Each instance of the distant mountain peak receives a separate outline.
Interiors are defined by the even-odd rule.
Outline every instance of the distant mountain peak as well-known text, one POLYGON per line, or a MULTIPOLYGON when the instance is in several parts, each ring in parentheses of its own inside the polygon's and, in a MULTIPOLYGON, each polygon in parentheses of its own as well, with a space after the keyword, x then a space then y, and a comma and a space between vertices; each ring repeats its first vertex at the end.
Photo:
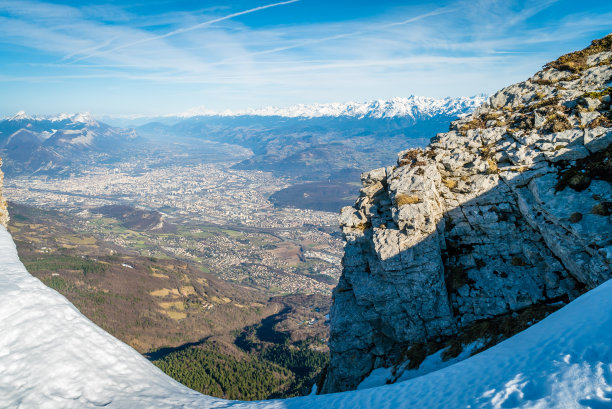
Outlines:
POLYGON ((14 115, 10 117, 6 118, 6 119, 14 121, 19 120, 25 120, 32 119, 32 118, 28 116, 24 110, 20 110, 14 115))
POLYGON ((396 97, 386 100, 381 99, 362 102, 331 103, 315 104, 299 104, 287 107, 268 107, 235 111, 228 110, 219 112, 211 110, 203 106, 193 108, 175 116, 183 118, 202 116, 274 116, 294 118, 338 117, 367 118, 375 118, 379 119, 386 118, 426 116, 438 115, 442 113, 452 115, 460 114, 475 108, 485 102, 487 97, 483 94, 470 97, 455 97, 435 98, 420 96, 396 97))
POLYGON ((73 115, 68 118, 71 120, 75 123, 82 123, 89 124, 96 123, 96 121, 93 117, 91 113, 87 112, 82 112, 84 113, 78 113, 73 115))

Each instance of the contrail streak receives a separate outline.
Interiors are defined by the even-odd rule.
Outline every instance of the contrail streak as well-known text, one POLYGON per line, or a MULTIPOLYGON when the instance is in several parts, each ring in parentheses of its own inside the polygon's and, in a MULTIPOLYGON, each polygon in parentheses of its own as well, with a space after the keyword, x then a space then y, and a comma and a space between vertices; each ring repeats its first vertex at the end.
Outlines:
POLYGON ((67 55, 60 60, 60 62, 66 61, 79 54, 87 53, 91 53, 110 45, 117 37, 113 37, 103 43, 93 47, 84 50, 73 52, 67 55))
POLYGON ((226 59, 213 64, 211 65, 221 65, 240 58, 271 54, 283 51, 302 47, 339 39, 365 34, 371 32, 378 31, 397 26, 409 24, 429 17, 449 13, 457 10, 457 8, 443 7, 424 14, 419 15, 406 20, 385 24, 362 30, 315 39, 308 40, 284 46, 277 47, 272 49, 264 50, 250 53, 237 57, 226 59))
POLYGON ((147 42, 163 39, 179 34, 195 30, 226 20, 243 15, 248 14, 270 8, 293 3, 300 1, 301 0, 289 0, 287 1, 279 2, 258 7, 239 12, 233 13, 225 16, 210 20, 188 27, 175 30, 162 35, 145 38, 140 40, 125 44, 106 50, 84 56, 74 60, 72 62, 78 62, 96 56, 109 53, 111 52, 147 42))

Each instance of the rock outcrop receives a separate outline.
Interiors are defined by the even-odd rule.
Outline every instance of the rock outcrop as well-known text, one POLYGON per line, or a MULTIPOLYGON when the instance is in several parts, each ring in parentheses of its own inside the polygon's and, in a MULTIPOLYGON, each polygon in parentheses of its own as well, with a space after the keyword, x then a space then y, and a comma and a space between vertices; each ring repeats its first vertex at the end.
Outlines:
MULTIPOLYGON (((3 172, 0 170, 0 225, 4 226, 5 227, 8 225, 9 217, 7 209, 7 204, 2 194, 2 192, 4 176, 3 172)), ((2 165, 2 158, 0 158, 0 169, 2 165)))
POLYGON ((361 194, 354 206, 342 209, 341 225, 346 242, 342 276, 334 293, 334 302, 331 313, 331 359, 322 392, 326 393, 353 389, 375 368, 395 365, 412 357, 416 351, 458 336, 477 323, 505 316, 512 316, 534 306, 566 302, 612 277, 612 114, 610 109, 612 89, 612 34, 583 50, 558 58, 528 80, 502 89, 472 114, 452 123, 449 132, 436 135, 427 148, 400 152, 397 165, 363 173, 361 194))

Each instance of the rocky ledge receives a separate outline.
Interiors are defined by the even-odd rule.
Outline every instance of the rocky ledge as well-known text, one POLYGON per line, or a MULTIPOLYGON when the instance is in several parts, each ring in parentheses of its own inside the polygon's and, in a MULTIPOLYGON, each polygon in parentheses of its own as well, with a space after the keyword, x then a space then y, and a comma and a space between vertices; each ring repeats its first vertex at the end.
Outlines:
POLYGON ((342 276, 335 291, 331 317, 331 361, 321 391, 325 393, 354 389, 372 370, 380 367, 417 368, 426 356, 445 347, 446 356, 456 356, 465 344, 479 338, 485 348, 540 319, 552 310, 612 277, 612 116, 611 112, 612 74, 612 34, 583 50, 560 57, 528 80, 500 90, 472 114, 452 123, 449 132, 436 135, 427 148, 400 152, 397 165, 364 173, 359 197, 354 206, 342 209, 341 225, 346 243, 342 276))

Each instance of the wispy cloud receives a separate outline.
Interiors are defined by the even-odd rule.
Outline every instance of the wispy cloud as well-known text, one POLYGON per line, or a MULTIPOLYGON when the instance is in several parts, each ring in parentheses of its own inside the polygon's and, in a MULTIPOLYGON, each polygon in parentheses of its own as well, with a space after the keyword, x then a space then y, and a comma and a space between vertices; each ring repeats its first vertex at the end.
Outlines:
POLYGON ((76 62, 91 58, 98 55, 110 53, 115 51, 153 41, 160 40, 177 35, 204 28, 220 22, 244 15, 253 13, 270 8, 298 2, 299 0, 289 0, 287 1, 279 2, 257 7, 216 18, 197 24, 187 27, 174 30, 165 34, 145 38, 125 44, 109 49, 85 55, 74 60, 76 62))
POLYGON ((0 72, 1 91, 12 97, 0 103, 0 111, 19 101, 49 101, 67 106, 89 105, 75 109, 103 110, 113 109, 142 112, 164 105, 167 111, 180 111, 195 105, 207 104, 217 109, 355 99, 381 98, 414 93, 433 96, 486 93, 521 79, 558 54, 588 44, 588 40, 609 31, 612 11, 604 7, 575 9, 569 0, 452 0, 443 8, 432 2, 409 2, 402 6, 381 6, 381 13, 347 18, 340 12, 323 20, 294 18, 311 6, 308 1, 291 0, 233 10, 227 5, 194 11, 176 10, 153 12, 143 15, 130 8, 107 4, 92 7, 77 7, 32 0, 14 1, 0 0, 0 54, 4 60, 0 72), (258 24, 254 17, 273 16, 279 20, 258 24), (239 18, 255 13, 249 20, 239 18))
POLYGON ((252 57, 275 53, 318 44, 331 41, 343 39, 351 37, 367 35, 367 34, 393 27, 404 25, 416 22, 426 18, 452 12, 457 10, 456 8, 444 7, 433 11, 415 16, 405 20, 369 27, 358 31, 348 32, 320 38, 316 38, 297 42, 292 44, 256 52, 249 53, 245 55, 228 59, 218 62, 218 64, 224 64, 235 60, 239 58, 252 57))

